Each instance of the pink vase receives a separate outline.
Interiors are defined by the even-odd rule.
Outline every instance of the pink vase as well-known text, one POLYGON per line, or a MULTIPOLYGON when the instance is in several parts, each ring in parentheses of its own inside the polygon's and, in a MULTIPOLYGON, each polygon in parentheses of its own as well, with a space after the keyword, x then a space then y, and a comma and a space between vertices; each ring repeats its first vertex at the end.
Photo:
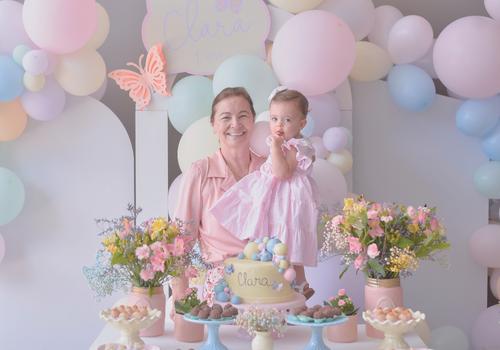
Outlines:
POLYGON ((174 319, 174 336, 176 340, 183 342, 188 342, 190 343, 195 342, 199 342, 203 341, 204 335, 204 324, 197 324, 184 320, 184 315, 178 314, 176 312, 174 319))
MULTIPOLYGON (((365 310, 372 310, 378 307, 392 307, 403 306, 403 292, 401 287, 399 278, 391 279, 381 279, 367 278, 365 286, 365 310)), ((370 337, 383 339, 384 335, 382 332, 376 330, 366 323, 366 334, 370 337)))
POLYGON ((326 335, 328 340, 334 342, 344 343, 348 343, 357 341, 358 335, 357 329, 358 317, 357 315, 348 316, 348 321, 344 323, 338 325, 332 326, 326 328, 326 335))
POLYGON ((175 301, 183 298, 186 290, 189 288, 189 279, 183 275, 179 277, 173 277, 169 282, 172 294, 169 300, 171 302, 170 309, 170 317, 174 322, 175 310, 175 301))
POLYGON ((149 288, 133 287, 129 295, 127 300, 130 305, 141 305, 148 306, 151 308, 160 310, 162 314, 158 320, 149 327, 144 329, 140 331, 140 336, 151 337, 160 336, 164 334, 165 324, 165 313, 166 299, 163 287, 153 287, 151 296, 149 288))

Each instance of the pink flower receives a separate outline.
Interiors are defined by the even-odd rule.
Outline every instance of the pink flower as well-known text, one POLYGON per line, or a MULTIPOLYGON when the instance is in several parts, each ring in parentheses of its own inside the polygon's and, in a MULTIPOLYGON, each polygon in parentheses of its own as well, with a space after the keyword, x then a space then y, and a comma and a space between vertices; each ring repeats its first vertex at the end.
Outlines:
POLYGON ((198 275, 198 271, 192 266, 188 266, 184 273, 187 278, 196 278, 198 275))
POLYGON ((331 296, 331 298, 330 296, 328 300, 331 302, 332 302, 337 298, 333 296, 331 296))
POLYGON ((439 227, 439 221, 434 217, 433 217, 430 222, 430 227, 432 231, 434 231, 438 229, 439 227))
POLYGON ((370 258, 374 259, 373 258, 377 257, 380 253, 376 244, 374 243, 373 243, 369 245, 367 249, 367 254, 370 258))
POLYGON ((372 220, 377 218, 378 214, 378 211, 374 210, 369 210, 368 209, 367 214, 368 219, 372 220))
POLYGON ((359 254, 362 250, 362 246, 359 240, 359 238, 355 237, 348 237, 349 249, 350 252, 353 253, 359 254))
POLYGON ((149 265, 148 266, 146 269, 141 270, 140 275, 141 279, 146 282, 153 279, 155 274, 155 272, 151 269, 149 265))
POLYGON ((150 250, 148 246, 144 244, 143 246, 136 248, 135 254, 138 259, 141 260, 149 258, 150 252, 150 250))
POLYGON ((169 252, 171 252, 173 256, 179 256, 183 255, 185 251, 184 246, 184 239, 180 237, 175 237, 174 242, 173 244, 169 244, 168 246, 169 252))
POLYGON ((411 217, 411 218, 415 217, 416 213, 416 211, 414 207, 410 206, 408 207, 407 208, 407 215, 411 217))
POLYGON ((341 306, 343 306, 347 303, 345 301, 341 299, 341 300, 338 301, 338 305, 341 306))
POLYGON ((427 216, 428 209, 425 207, 419 207, 418 210, 418 222, 421 223, 425 223, 427 216))
POLYGON ((371 225, 370 224, 371 229, 368 232, 368 233, 372 238, 379 237, 383 236, 384 235, 384 231, 378 224, 373 226, 371 225))
POLYGON ((339 289, 338 294, 338 296, 342 296, 346 295, 346 293, 345 289, 339 289))
POLYGON ((354 263, 354 267, 358 270, 361 268, 364 262, 364 258, 361 254, 355 259, 354 263))
POLYGON ((333 217, 331 221, 331 222, 333 226, 337 226, 343 223, 344 220, 342 215, 338 215, 334 217, 333 217))
POLYGON ((160 255, 154 255, 151 259, 151 261, 152 267, 155 272, 159 271, 164 272, 165 266, 165 259, 160 255))

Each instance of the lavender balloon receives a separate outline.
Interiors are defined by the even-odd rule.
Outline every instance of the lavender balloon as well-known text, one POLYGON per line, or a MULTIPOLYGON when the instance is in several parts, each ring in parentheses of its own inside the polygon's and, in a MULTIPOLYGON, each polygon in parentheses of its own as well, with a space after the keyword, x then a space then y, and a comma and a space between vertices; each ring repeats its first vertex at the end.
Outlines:
POLYGON ((310 111, 309 114, 314 120, 314 129, 311 135, 322 136, 325 130, 340 125, 341 115, 339 104, 333 92, 328 93, 314 96, 308 96, 309 106, 310 111))
POLYGON ((65 106, 66 96, 64 90, 59 85, 59 84, 52 79, 47 79, 44 88, 38 92, 25 92, 21 98, 22 105, 26 112, 34 119, 42 121, 51 120, 61 114, 65 106))
POLYGON ((23 4, 12 0, 2 0, 0 3, 0 52, 11 54, 15 47, 22 44, 30 46, 34 46, 32 42, 25 31, 22 18, 23 4))
POLYGON ((46 72, 49 66, 49 58, 46 52, 42 50, 32 50, 25 54, 22 60, 22 64, 25 71, 33 75, 38 75, 42 74, 46 72))
POLYGON ((481 312, 474 325, 472 331, 472 349, 500 349, 500 334, 499 330, 500 326, 500 304, 492 306, 481 312))
POLYGON ((343 149, 347 146, 349 138, 348 134, 345 128, 339 127, 333 127, 326 130, 323 135, 323 141, 325 148, 331 152, 335 152, 339 151, 343 149))

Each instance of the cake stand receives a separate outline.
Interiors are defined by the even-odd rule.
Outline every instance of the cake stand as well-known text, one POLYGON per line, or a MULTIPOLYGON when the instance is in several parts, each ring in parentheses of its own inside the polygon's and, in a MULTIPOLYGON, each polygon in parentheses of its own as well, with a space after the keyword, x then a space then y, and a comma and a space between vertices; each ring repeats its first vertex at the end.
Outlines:
POLYGON ((313 322, 304 322, 297 319, 294 316, 290 315, 287 318, 287 322, 293 325, 310 327, 312 331, 311 337, 309 342, 303 350, 331 350, 324 342, 323 337, 323 328, 343 323, 349 319, 345 316, 341 316, 331 321, 317 323, 313 322))
POLYGON ((402 320, 394 321, 386 320, 382 321, 372 318, 364 311, 362 315, 363 319, 376 329, 380 331, 384 332, 384 339, 379 346, 379 350, 409 349, 410 347, 404 339, 403 335, 408 332, 414 329, 421 321, 425 320, 425 314, 418 311, 413 311, 410 309, 413 319, 405 321, 402 320))
POLYGON ((111 316, 111 310, 108 309, 101 312, 100 317, 121 332, 121 336, 118 343, 125 345, 129 348, 133 348, 144 344, 144 342, 139 335, 139 331, 152 325, 155 321, 159 319, 161 315, 161 311, 156 309, 150 309, 147 315, 141 318, 134 317, 126 320, 123 316, 116 318, 111 316))
POLYGON ((219 320, 207 319, 201 319, 185 314, 183 318, 187 321, 200 324, 203 324, 207 326, 208 333, 206 342, 200 347, 200 350, 229 350, 226 346, 221 343, 219 336, 219 329, 220 325, 228 325, 234 323, 235 317, 228 318, 219 320))

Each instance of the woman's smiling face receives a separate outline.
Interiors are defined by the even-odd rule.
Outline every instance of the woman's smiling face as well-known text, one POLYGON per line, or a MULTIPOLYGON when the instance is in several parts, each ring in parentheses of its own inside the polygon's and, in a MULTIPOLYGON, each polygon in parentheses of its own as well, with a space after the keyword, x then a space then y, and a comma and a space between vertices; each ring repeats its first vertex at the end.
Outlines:
POLYGON ((212 125, 214 132, 217 136, 220 144, 222 148, 226 147, 230 148, 240 146, 245 144, 249 145, 251 133, 254 126, 254 117, 248 102, 245 98, 238 96, 233 96, 222 100, 215 106, 215 113, 212 125))

